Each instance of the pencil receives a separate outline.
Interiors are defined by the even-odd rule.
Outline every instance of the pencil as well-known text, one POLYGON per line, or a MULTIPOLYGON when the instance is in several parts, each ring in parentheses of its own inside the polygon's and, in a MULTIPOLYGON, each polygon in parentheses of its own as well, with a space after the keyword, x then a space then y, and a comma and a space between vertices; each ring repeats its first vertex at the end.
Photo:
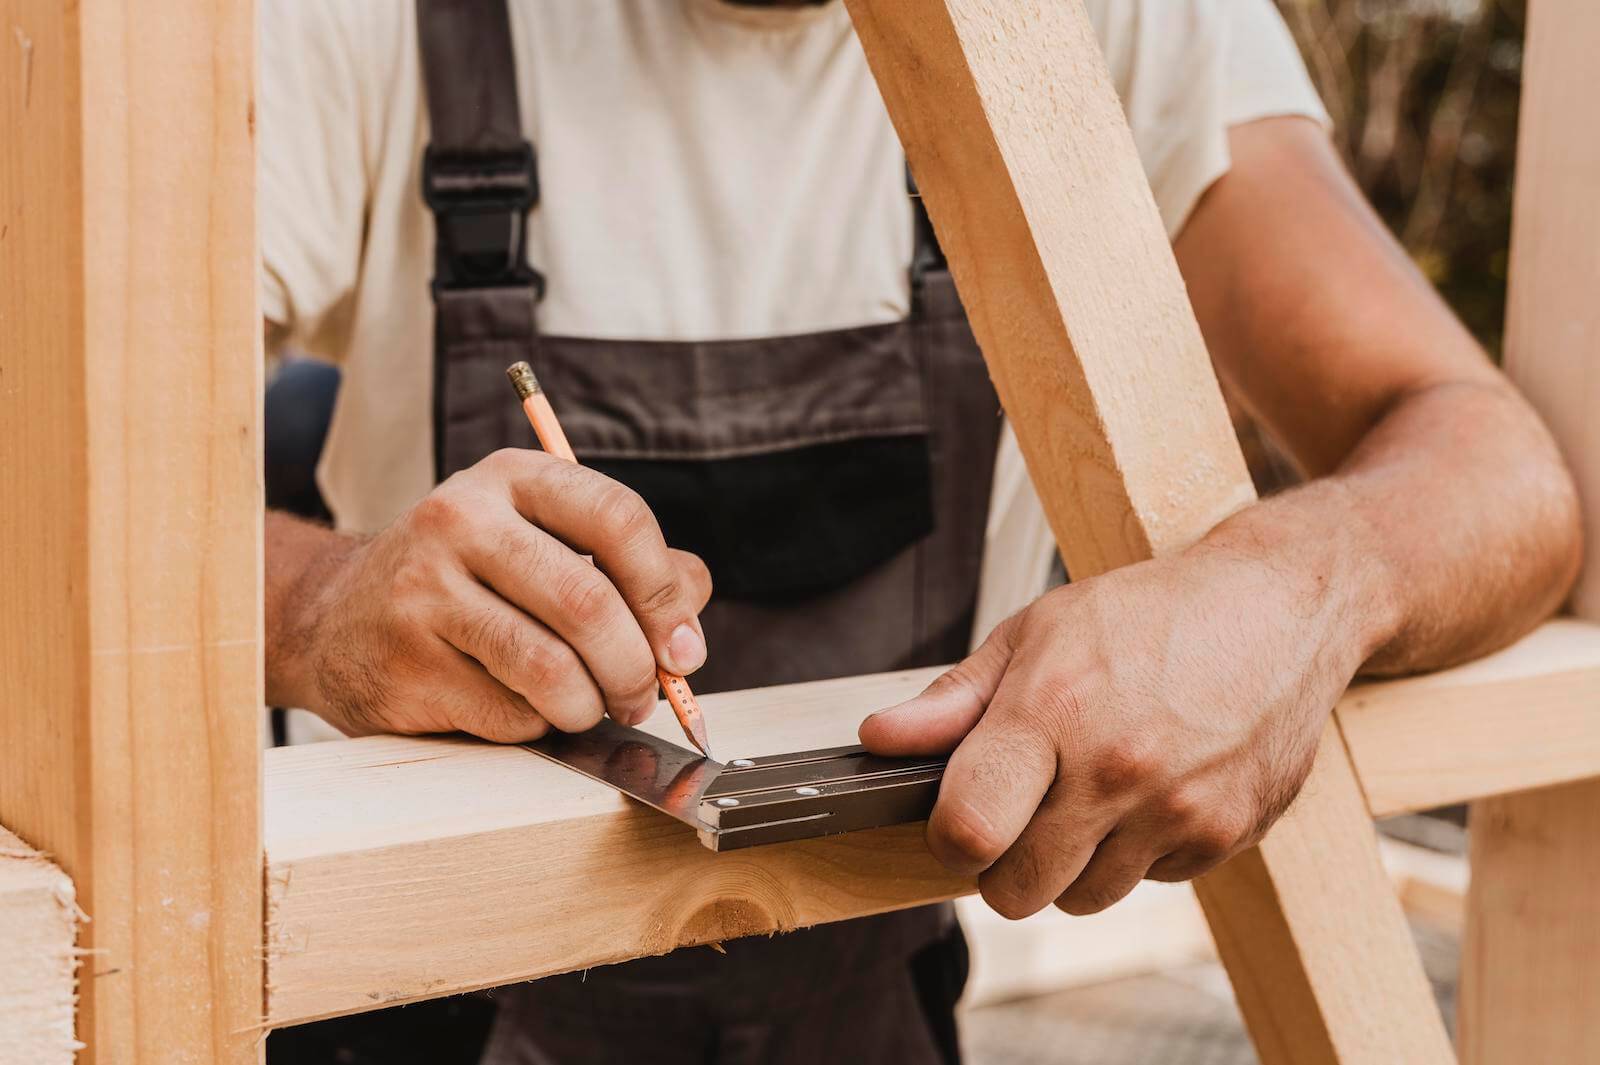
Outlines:
MULTIPOLYGON (((508 368, 506 372, 521 401, 523 409, 541 445, 546 452, 560 459, 576 463, 577 459, 550 403, 528 362, 518 362, 508 368)), ((711 756, 701 709, 685 678, 669 671, 657 664, 657 679, 673 712, 690 743, 706 756, 711 756)))

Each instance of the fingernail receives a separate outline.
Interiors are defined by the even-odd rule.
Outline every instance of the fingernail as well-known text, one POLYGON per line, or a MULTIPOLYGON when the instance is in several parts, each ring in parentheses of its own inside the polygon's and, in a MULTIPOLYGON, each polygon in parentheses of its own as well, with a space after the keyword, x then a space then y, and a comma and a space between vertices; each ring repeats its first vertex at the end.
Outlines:
POLYGON ((670 636, 667 647, 668 667, 681 675, 691 673, 704 665, 707 653, 704 638, 692 627, 686 623, 678 626, 670 636))

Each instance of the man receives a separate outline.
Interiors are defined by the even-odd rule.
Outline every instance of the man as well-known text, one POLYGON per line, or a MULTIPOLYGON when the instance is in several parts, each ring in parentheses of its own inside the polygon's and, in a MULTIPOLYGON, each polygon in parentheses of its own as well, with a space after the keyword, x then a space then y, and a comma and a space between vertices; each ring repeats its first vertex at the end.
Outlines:
MULTIPOLYGON (((998 424, 981 363, 906 191, 899 149, 840 4, 766 5, 713 0, 519 0, 500 27, 443 0, 410 4, 274 0, 263 26, 263 237, 267 331, 341 363, 345 376, 320 478, 341 532, 268 515, 268 696, 313 710, 345 732, 462 730, 505 742, 650 712, 657 662, 710 690, 952 660, 965 654, 998 424), (537 146, 538 205, 509 261, 472 262, 448 190, 508 181, 528 194, 530 169, 450 171, 484 113, 537 146), (540 373, 588 470, 524 450, 506 386, 484 375, 526 355, 540 373), (464 78, 481 110, 458 106, 464 78)), ((1438 668, 1508 642, 1554 608, 1574 575, 1579 555, 1573 488, 1545 431, 1389 239, 1338 164, 1296 53, 1268 0, 1087 0, 1218 371, 1312 480, 1234 515, 1190 551, 1061 588, 1013 615, 924 695, 868 719, 862 740, 882 752, 954 751, 927 841, 1004 915, 1103 909, 1144 879, 1194 877, 1259 838, 1299 789, 1332 703, 1356 673, 1438 668)), ((937 908, 631 964, 506 991, 488 1061, 953 1061, 951 1012, 963 969, 959 935, 937 908)))

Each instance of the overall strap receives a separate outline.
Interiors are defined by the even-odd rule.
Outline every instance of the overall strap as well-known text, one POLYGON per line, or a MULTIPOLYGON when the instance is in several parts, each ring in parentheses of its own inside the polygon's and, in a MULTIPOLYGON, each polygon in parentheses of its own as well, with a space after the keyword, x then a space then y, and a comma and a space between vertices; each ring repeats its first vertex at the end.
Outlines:
POLYGON ((503 390, 498 370, 486 376, 486 340, 496 345, 495 358, 511 349, 519 359, 536 338, 534 308, 544 292, 545 278, 526 262, 527 216, 539 199, 535 151, 522 132, 507 0, 416 0, 418 35, 432 136, 422 162, 422 195, 434 218, 437 245, 431 291, 435 305, 434 414, 436 473, 443 479, 473 449, 473 438, 483 436, 471 427, 487 399, 503 390))

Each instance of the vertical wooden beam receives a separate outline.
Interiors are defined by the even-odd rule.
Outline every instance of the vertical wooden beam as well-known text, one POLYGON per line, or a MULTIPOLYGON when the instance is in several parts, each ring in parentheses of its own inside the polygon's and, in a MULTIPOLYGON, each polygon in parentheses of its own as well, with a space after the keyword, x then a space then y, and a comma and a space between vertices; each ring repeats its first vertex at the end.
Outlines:
MULTIPOLYGON (((1586 521, 1587 561, 1570 605, 1579 617, 1600 619, 1600 363, 1600 138, 1593 113, 1594 57, 1600 46, 1600 7, 1590 0, 1532 0, 1529 12, 1520 123, 1506 348, 1506 369, 1547 421, 1578 481, 1586 521)), ((1471 878, 1458 1025, 1463 1061, 1479 1065, 1508 1065, 1517 1061, 1600 1061, 1600 1026, 1593 1011, 1600 1000, 1600 917, 1594 904, 1600 876, 1600 782, 1591 781, 1479 801, 1471 809, 1471 878)))
POLYGON ((262 901, 258 728, 262 692, 261 619, 260 369, 254 214, 254 19, 251 0, 174 0, 155 11, 127 0, 76 3, 0 0, 0 536, 0 819, 71 874, 88 917, 78 1035, 88 1046, 83 1062, 244 1064, 260 1058, 262 901))
MULTIPOLYGON (((1087 16, 1078 0, 1022 5, 996 0, 846 0, 930 212, 986 359, 1071 573, 1078 578, 1186 546, 1254 495, 1167 240, 1087 16)), ((1302 799, 1264 843, 1197 886, 1258 1050, 1265 1062, 1421 1063, 1450 1061, 1451 1051, 1396 899, 1382 871, 1370 818, 1332 725, 1302 799)))

